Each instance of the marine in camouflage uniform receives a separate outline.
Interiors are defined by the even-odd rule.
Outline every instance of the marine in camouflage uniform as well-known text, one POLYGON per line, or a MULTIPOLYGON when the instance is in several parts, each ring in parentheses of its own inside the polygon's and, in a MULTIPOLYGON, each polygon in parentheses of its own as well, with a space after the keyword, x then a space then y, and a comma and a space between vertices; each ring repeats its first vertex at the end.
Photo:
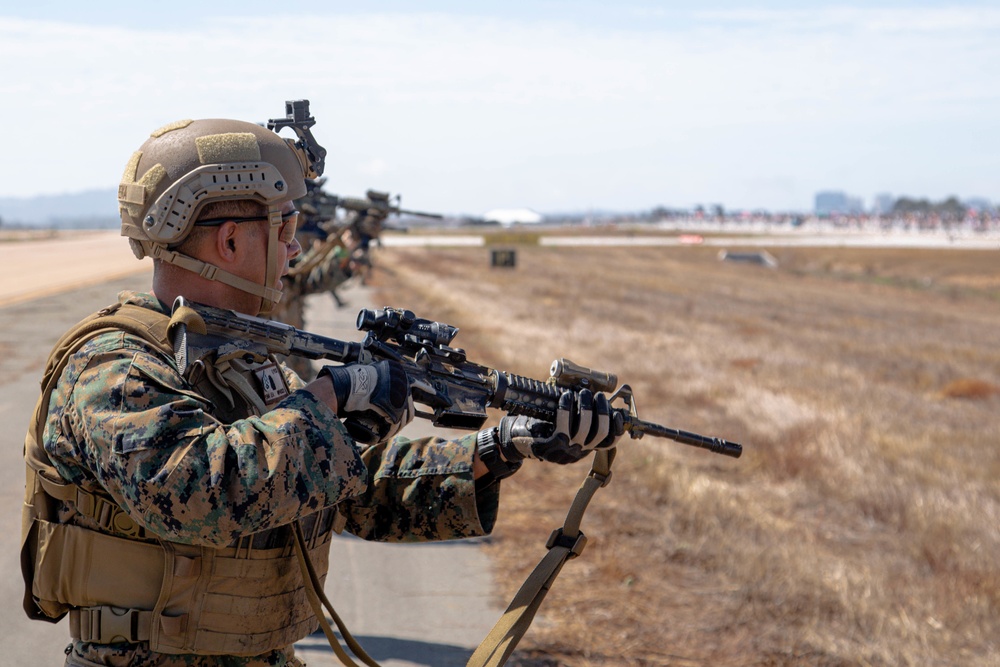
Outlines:
MULTIPOLYGON (((296 520, 306 524, 306 532, 328 542, 330 528, 346 530, 367 540, 406 541, 449 539, 488 534, 497 516, 498 485, 477 493, 472 471, 475 434, 458 441, 395 439, 362 449, 354 444, 337 415, 301 388, 302 383, 293 373, 284 373, 290 394, 263 414, 224 422, 213 416, 214 404, 196 393, 171 360, 141 339, 124 333, 105 333, 89 340, 70 360, 51 398, 45 429, 45 449, 62 478, 92 493, 107 495, 141 526, 147 539, 214 548, 266 547, 287 542, 287 526, 296 520)), ((210 656, 156 654, 145 644, 106 645, 75 641, 70 663, 132 666, 295 665, 293 647, 282 647, 258 656, 221 659, 210 656)), ((107 530, 69 502, 60 507, 60 521, 96 530, 107 530)), ((150 295, 122 293, 121 301, 168 315, 167 307, 150 295)))
POLYGON ((179 121, 156 131, 130 159, 119 191, 123 228, 137 257, 154 257, 153 290, 147 294, 122 293, 118 302, 82 322, 63 337, 48 360, 40 400, 24 443, 27 468, 21 556, 25 585, 24 610, 33 619, 56 621, 68 614, 72 638, 65 664, 75 666, 191 667, 300 665, 292 645, 315 630, 320 611, 306 589, 324 585, 332 534, 343 530, 376 541, 426 541, 484 535, 494 527, 501 480, 516 471, 525 457, 572 463, 598 447, 612 446, 605 396, 564 393, 554 424, 524 417, 504 417, 499 426, 458 440, 392 438, 414 415, 408 380, 400 365, 387 362, 329 367, 307 384, 272 357, 252 353, 237 341, 203 336, 175 297, 267 316, 280 299, 280 278, 298 252, 293 201, 304 194, 303 178, 319 176, 323 154, 306 127, 297 143, 252 123, 225 120, 179 121), (363 445, 349 435, 359 421, 373 431, 363 445), (176 336, 181 321, 191 336, 176 336))

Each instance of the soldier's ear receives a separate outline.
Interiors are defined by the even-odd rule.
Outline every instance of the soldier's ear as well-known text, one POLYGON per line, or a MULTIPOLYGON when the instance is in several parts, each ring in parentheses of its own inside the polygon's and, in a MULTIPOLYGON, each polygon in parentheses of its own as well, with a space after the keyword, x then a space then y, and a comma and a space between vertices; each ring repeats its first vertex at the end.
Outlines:
POLYGON ((237 247, 238 225, 232 221, 227 221, 219 225, 215 238, 215 246, 216 251, 221 258, 228 261, 235 261, 237 247))

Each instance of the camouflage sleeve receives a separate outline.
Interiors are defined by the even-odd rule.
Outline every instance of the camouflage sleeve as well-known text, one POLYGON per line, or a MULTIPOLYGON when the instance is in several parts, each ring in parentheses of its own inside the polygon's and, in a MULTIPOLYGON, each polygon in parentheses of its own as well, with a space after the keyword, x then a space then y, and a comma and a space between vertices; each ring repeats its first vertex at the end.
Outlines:
POLYGON ((492 531, 496 518, 499 499, 499 485, 495 484, 477 494, 472 468, 476 434, 471 434, 458 440, 450 441, 439 438, 411 440, 401 437, 369 448, 362 453, 368 469, 369 478, 366 492, 341 502, 337 509, 346 520, 346 530, 367 540, 396 542, 443 540, 485 535, 492 531))
POLYGON ((287 385, 290 391, 295 391, 304 387, 306 383, 298 374, 296 371, 286 364, 282 364, 281 367, 287 385))
POLYGON ((334 413, 307 392, 296 391, 266 415, 224 424, 209 414, 210 404, 189 389, 172 365, 137 340, 120 333, 96 337, 72 357, 51 400, 44 445, 62 476, 90 490, 101 486, 138 522, 155 535, 176 542, 223 546, 240 536, 279 526, 365 491, 367 471, 358 451, 334 413))

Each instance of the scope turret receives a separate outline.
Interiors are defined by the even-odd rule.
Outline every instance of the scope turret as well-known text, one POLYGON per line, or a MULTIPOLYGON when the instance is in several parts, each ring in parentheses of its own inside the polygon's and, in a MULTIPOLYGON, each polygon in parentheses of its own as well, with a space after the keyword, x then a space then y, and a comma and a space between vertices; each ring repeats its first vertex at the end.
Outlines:
POLYGON ((386 307, 379 311, 364 308, 358 313, 357 328, 362 331, 373 332, 380 340, 393 340, 400 342, 407 338, 422 344, 429 344, 434 346, 447 345, 452 341, 459 331, 458 327, 416 317, 412 311, 386 307))

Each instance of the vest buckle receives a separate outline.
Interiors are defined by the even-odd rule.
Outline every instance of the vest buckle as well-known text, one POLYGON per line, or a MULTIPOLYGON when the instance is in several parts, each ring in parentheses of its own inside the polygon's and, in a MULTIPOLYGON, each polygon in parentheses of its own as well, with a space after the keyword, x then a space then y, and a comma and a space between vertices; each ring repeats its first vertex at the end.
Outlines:
POLYGON ((87 643, 107 644, 124 642, 133 644, 150 640, 150 624, 152 612, 109 606, 100 606, 74 609, 70 611, 70 628, 72 638, 87 643))

